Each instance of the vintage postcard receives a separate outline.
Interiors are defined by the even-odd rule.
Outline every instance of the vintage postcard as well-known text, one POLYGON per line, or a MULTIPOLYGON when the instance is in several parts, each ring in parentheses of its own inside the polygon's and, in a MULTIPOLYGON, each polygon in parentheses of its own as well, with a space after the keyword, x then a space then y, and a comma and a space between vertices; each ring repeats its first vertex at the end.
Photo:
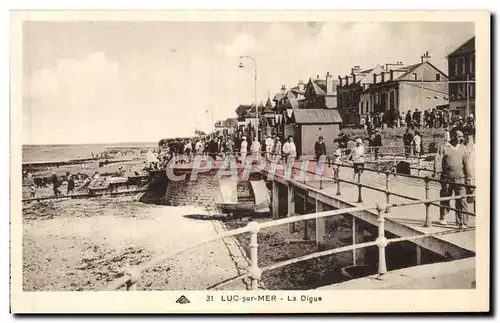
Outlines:
POLYGON ((478 11, 12 11, 11 16, 11 312, 18 313, 296 313, 393 312, 488 312, 490 308, 490 12, 478 11))

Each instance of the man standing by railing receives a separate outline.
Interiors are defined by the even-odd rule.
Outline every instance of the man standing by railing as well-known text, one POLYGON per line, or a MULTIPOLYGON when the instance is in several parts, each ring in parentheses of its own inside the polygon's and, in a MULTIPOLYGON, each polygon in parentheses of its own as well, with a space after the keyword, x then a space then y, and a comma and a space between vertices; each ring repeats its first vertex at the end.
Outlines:
POLYGON ((411 147, 413 140, 413 136, 410 132, 410 128, 408 127, 407 126, 405 134, 403 136, 403 141, 405 153, 406 158, 407 157, 409 157, 411 152, 411 147))
POLYGON ((273 147, 274 141, 270 136, 266 136, 265 145, 266 156, 266 160, 269 161, 271 160, 271 158, 273 147))
POLYGON ((364 167, 365 163, 365 146, 364 148, 363 142, 361 138, 357 138, 359 139, 356 139, 356 146, 352 148, 352 149, 348 158, 352 157, 354 171, 353 176, 353 182, 355 182, 356 175, 358 175, 358 182, 360 182, 360 177, 364 167))
POLYGON ((279 137, 277 136, 276 135, 274 142, 272 154, 273 154, 273 159, 277 162, 279 162, 281 158, 282 150, 282 145, 279 137))
POLYGON ((378 160, 379 156, 379 152, 380 148, 382 145, 382 138, 379 129, 375 129, 375 134, 373 138, 373 145, 374 149, 375 159, 378 160))
POLYGON ((286 163, 289 164, 290 164, 290 162, 293 167, 293 162, 295 159, 297 154, 293 136, 290 136, 289 135, 288 140, 283 146, 283 152, 286 157, 286 163))
MULTIPOLYGON (((472 188, 466 187, 462 184, 471 185, 472 173, 470 165, 470 159, 469 150, 463 145, 464 137, 462 132, 453 128, 450 132, 450 141, 446 143, 439 149, 435 159, 433 176, 435 177, 437 172, 441 171, 441 186, 440 197, 449 197, 455 194, 455 196, 460 195, 472 194, 472 188)), ((456 224, 461 229, 467 228, 468 219, 468 215, 459 211, 467 211, 468 208, 466 198, 455 200, 456 216, 456 224)), ((447 224, 446 219, 449 213, 450 201, 441 201, 440 218, 439 223, 443 225, 447 224)))
POLYGON ((326 154, 326 146, 324 142, 323 141, 323 137, 321 136, 319 136, 318 140, 315 144, 315 151, 316 161, 320 162, 319 161, 321 156, 325 156, 326 154))

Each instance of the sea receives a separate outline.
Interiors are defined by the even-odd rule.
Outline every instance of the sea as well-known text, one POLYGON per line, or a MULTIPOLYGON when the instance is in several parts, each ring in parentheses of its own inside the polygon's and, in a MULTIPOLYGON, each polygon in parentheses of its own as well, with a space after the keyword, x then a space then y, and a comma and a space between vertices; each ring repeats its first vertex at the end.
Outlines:
POLYGON ((109 149, 118 148, 122 149, 133 148, 156 148, 158 143, 152 142, 141 142, 139 143, 135 142, 133 143, 117 143, 95 144, 80 144, 58 145, 23 145, 22 150, 22 156, 23 162, 59 161, 63 160, 83 158, 88 158, 92 157, 92 152, 94 155, 109 149))

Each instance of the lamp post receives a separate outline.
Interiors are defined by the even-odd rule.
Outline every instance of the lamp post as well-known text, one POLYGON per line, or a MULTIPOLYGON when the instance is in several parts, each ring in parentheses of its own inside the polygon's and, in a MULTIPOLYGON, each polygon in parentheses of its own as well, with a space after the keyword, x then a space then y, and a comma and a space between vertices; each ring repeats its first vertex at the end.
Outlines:
POLYGON ((242 63, 243 58, 251 59, 253 61, 254 65, 254 102, 256 109, 256 117, 257 121, 256 134, 257 140, 259 140, 259 114, 257 100, 257 66, 256 59, 251 56, 244 55, 240 56, 240 62, 239 67, 242 68, 244 67, 243 62, 242 63))

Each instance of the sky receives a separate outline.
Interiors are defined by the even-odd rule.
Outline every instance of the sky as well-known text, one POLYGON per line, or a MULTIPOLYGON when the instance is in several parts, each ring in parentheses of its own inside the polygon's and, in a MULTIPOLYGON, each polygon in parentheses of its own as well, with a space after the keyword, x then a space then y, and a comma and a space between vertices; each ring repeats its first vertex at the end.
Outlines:
POLYGON ((431 62, 447 74, 446 55, 474 35, 474 23, 362 22, 31 22, 23 24, 23 144, 63 144, 156 141, 162 138, 192 135, 195 129, 210 130, 214 121, 235 116, 235 109, 240 104, 251 104, 254 99, 254 70, 252 61, 243 60, 244 68, 239 68, 239 55, 251 55, 257 60, 257 102, 263 101, 277 93, 282 84, 289 88, 297 85, 298 81, 325 75, 327 71, 335 76, 347 74, 355 64, 365 68, 401 61, 408 65, 420 62, 420 56, 428 50, 431 62))

